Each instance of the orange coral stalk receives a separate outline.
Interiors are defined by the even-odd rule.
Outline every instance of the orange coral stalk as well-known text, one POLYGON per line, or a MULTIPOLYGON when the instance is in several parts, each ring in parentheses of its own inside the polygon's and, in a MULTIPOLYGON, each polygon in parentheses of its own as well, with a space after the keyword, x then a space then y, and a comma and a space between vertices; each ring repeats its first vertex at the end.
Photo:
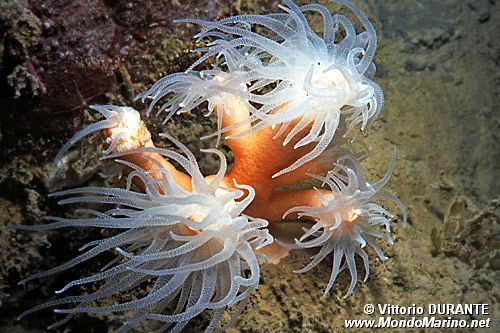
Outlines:
MULTIPOLYGON (((151 152, 142 152, 138 153, 132 153, 121 156, 120 158, 129 162, 139 167, 144 170, 153 170, 158 168, 158 166, 155 162, 160 163, 162 167, 166 169, 174 178, 180 186, 187 190, 191 190, 191 180, 189 176, 184 173, 179 171, 160 154, 151 152)), ((121 138, 112 151, 114 153, 122 153, 136 149, 155 147, 153 141, 152 143, 151 135, 145 124, 141 119, 135 128, 133 133, 125 138, 121 138)), ((107 128, 102 131, 102 134, 106 141, 109 142, 117 128, 107 128)), ((123 164, 122 167, 127 173, 131 171, 129 167, 123 164)), ((160 173, 155 173, 152 177, 159 177, 160 173)), ((138 181, 137 185, 141 187, 145 185, 138 181)))
MULTIPOLYGON (((235 97, 224 102, 224 111, 217 105, 220 124, 225 128, 233 128, 225 133, 228 137, 227 142, 234 155, 234 163, 232 169, 225 175, 223 183, 228 187, 234 187, 234 180, 239 184, 250 185, 256 192, 255 198, 245 211, 248 215, 264 218, 271 221, 281 220, 284 213, 289 209, 299 205, 318 206, 319 203, 313 190, 277 190, 282 186, 296 183, 308 177, 305 172, 316 173, 323 171, 327 164, 312 161, 279 177, 273 178, 275 174, 309 152, 313 148, 314 143, 296 149, 292 147, 311 129, 306 127, 291 140, 287 145, 283 145, 286 135, 277 136, 279 129, 267 128, 243 136, 239 136, 244 131, 249 130, 251 125, 243 123, 249 116, 248 108, 235 97)), ((120 159, 127 161, 144 170, 149 171, 157 169, 159 164, 169 172, 180 186, 189 191, 191 190, 191 180, 189 176, 178 170, 162 156, 156 152, 150 151, 133 152, 135 150, 145 148, 154 148, 149 131, 137 112, 131 108, 108 106, 93 107, 108 118, 96 124, 96 128, 101 128, 105 141, 109 144, 108 153, 120 154, 120 159)), ((76 140, 87 134, 87 129, 75 135, 76 140)), ((122 168, 127 172, 133 171, 123 163, 122 168)), ((153 174, 154 177, 161 177, 161 173, 153 174)), ((139 187, 144 185, 138 182, 139 187)))
MULTIPOLYGON (((281 220, 284 212, 293 207, 300 205, 306 205, 315 206, 320 205, 313 190, 301 190, 275 191, 279 187, 296 183, 309 177, 305 173, 319 173, 326 170, 327 165, 313 161, 276 178, 271 177, 281 170, 287 167, 314 148, 315 142, 294 150, 293 146, 310 131, 310 126, 297 133, 287 145, 283 145, 287 133, 282 133, 279 137, 275 137, 280 129, 268 127, 247 135, 226 140, 234 155, 234 163, 226 178, 235 179, 240 183, 252 186, 256 192, 256 196, 244 213, 264 218, 271 222, 281 220)), ((231 127, 247 119, 250 115, 248 109, 236 99, 230 106, 230 110, 218 111, 217 115, 222 115, 222 128, 231 127)), ((246 124, 226 132, 227 137, 234 137, 245 131, 250 129, 251 124, 246 124)), ((293 128, 294 124, 289 128, 293 128)))

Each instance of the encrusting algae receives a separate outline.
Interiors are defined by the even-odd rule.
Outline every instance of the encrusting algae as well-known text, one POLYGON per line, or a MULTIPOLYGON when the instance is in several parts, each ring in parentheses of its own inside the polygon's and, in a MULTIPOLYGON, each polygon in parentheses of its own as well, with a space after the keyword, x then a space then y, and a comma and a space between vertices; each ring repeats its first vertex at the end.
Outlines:
POLYGON ((261 265, 269 261, 277 262, 285 249, 320 248, 310 263, 296 272, 304 273, 332 254, 332 272, 325 294, 331 289, 339 272, 347 267, 351 273, 351 283, 346 296, 352 293, 358 280, 355 255, 362 257, 366 282, 369 272, 369 258, 365 245, 372 248, 380 259, 386 259, 377 243, 379 238, 391 243, 390 226, 395 216, 378 204, 377 200, 390 200, 398 206, 406 224, 406 210, 397 197, 381 190, 392 174, 395 158, 393 154, 386 176, 373 184, 366 180, 360 161, 363 157, 354 147, 356 127, 363 131, 383 109, 383 92, 371 79, 375 71, 373 59, 377 43, 375 31, 367 17, 348 1, 339 1, 353 12, 365 29, 359 34, 345 15, 331 13, 323 6, 315 4, 300 6, 286 0, 279 13, 260 15, 238 15, 215 22, 183 20, 204 26, 197 39, 212 41, 200 50, 204 54, 186 72, 167 75, 137 98, 150 101, 149 110, 167 114, 165 121, 176 114, 190 112, 207 101, 209 113, 217 114, 218 129, 210 135, 224 136, 235 158, 229 171, 224 155, 217 149, 202 150, 220 157, 220 170, 214 175, 203 176, 194 155, 180 142, 167 135, 162 135, 183 153, 155 147, 149 132, 137 111, 129 107, 107 105, 91 106, 106 118, 89 126, 74 135, 57 155, 56 162, 60 161, 71 146, 90 133, 101 132, 107 145, 102 158, 116 163, 127 176, 125 188, 86 187, 55 192, 50 196, 62 198, 60 204, 89 204, 103 209, 78 208, 79 218, 49 217, 49 224, 17 227, 26 230, 49 230, 71 227, 117 229, 114 236, 90 242, 81 248, 82 253, 67 263, 24 279, 21 284, 68 269, 108 251, 116 250, 118 256, 98 273, 71 282, 56 293, 65 293, 74 286, 98 283, 97 290, 87 294, 63 297, 27 310, 21 317, 46 308, 57 307, 55 312, 67 315, 50 328, 62 325, 79 313, 132 312, 117 332, 127 332, 143 321, 156 321, 161 324, 155 332, 177 332, 186 327, 191 319, 208 310, 213 314, 205 331, 223 330, 234 321, 259 283, 261 265), (295 244, 284 244, 273 238, 267 228, 270 222, 304 220, 304 233, 295 240, 295 244), (305 15, 308 11, 322 16, 324 29, 321 37, 311 30, 305 15), (312 177, 322 181, 326 188, 282 189, 312 177), (115 295, 137 289, 142 290, 136 299, 114 304, 104 303, 115 295), (212 56, 217 59, 210 70, 195 69, 212 56), (227 309, 234 311, 230 321, 222 324, 221 319, 227 309))

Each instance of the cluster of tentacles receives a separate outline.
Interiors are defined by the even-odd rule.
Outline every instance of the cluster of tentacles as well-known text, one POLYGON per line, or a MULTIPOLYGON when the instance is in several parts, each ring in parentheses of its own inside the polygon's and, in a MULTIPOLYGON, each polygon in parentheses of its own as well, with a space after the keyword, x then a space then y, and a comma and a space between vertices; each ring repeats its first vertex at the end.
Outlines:
POLYGON ((90 242, 81 248, 82 253, 67 263, 27 278, 22 283, 69 269, 108 251, 116 251, 118 257, 97 273, 71 282, 57 293, 62 293, 81 285, 92 285, 96 291, 82 295, 68 296, 31 308, 21 316, 50 307, 67 316, 51 327, 63 324, 78 313, 133 312, 120 329, 124 333, 143 321, 161 322, 157 332, 182 330, 193 318, 207 311, 213 314, 206 331, 227 327, 220 324, 224 311, 234 307, 233 321, 259 283, 261 263, 276 262, 292 249, 318 248, 309 265, 295 272, 306 272, 330 256, 333 270, 324 294, 330 291, 340 271, 347 267, 352 277, 346 296, 353 292, 358 280, 357 255, 363 262, 365 282, 369 274, 369 246, 382 261, 386 259, 377 242, 380 238, 391 244, 391 223, 396 217, 380 205, 380 200, 392 201, 401 209, 402 219, 406 223, 406 210, 397 197, 382 190, 392 174, 395 158, 393 154, 386 175, 375 183, 367 181, 360 161, 365 157, 356 148, 356 128, 363 129, 379 114, 383 105, 382 90, 371 79, 375 69, 372 61, 376 46, 375 30, 364 14, 347 1, 342 1, 359 19, 365 30, 358 34, 347 17, 339 14, 332 15, 324 6, 311 4, 300 7, 290 1, 284 1, 283 12, 264 15, 241 15, 214 22, 189 20, 205 27, 197 37, 215 39, 203 49, 204 55, 187 72, 167 75, 138 97, 152 100, 149 112, 159 105, 159 112, 167 111, 167 119, 176 113, 195 112, 202 103, 207 102, 209 113, 216 113, 218 126, 214 133, 225 138, 234 158, 229 168, 223 153, 214 148, 203 151, 220 156, 221 166, 216 175, 202 175, 195 158, 188 148, 174 138, 164 135, 177 150, 156 148, 139 112, 131 108, 109 105, 91 106, 105 118, 76 133, 56 156, 56 164, 64 160, 66 151, 88 134, 100 132, 107 146, 102 158, 117 164, 127 176, 124 188, 85 187, 57 192, 51 196, 62 197, 61 204, 92 205, 76 211, 82 216, 77 218, 50 217, 51 223, 18 228, 32 230, 48 230, 71 227, 113 229, 115 236, 90 242), (273 234, 274 222, 303 220, 303 231, 292 244, 280 240, 280 234, 273 234), (318 36, 308 25, 306 11, 323 17, 323 37, 318 36), (213 56, 218 57, 212 69, 197 72, 194 68, 213 56), (134 291, 136 297, 127 301, 112 304, 114 297, 134 291), (320 181, 322 188, 312 188, 302 185, 310 177, 320 181), (270 37, 256 33, 255 25, 272 32, 270 37))

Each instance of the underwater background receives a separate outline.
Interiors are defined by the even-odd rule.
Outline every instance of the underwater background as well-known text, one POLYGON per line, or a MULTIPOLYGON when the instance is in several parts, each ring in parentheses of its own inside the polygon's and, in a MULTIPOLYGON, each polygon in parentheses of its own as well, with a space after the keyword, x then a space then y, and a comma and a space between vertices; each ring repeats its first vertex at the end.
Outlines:
MULTIPOLYGON (((355 0, 356 4, 374 23, 380 41, 375 60, 377 70, 374 80, 383 88, 386 101, 382 114, 364 133, 372 158, 363 162, 368 179, 379 179, 384 175, 392 148, 397 147, 398 156, 394 175, 386 188, 398 195, 409 211, 409 227, 394 226, 396 243, 392 246, 381 245, 389 261, 372 260, 369 281, 358 286, 349 298, 342 298, 350 280, 348 272, 343 272, 328 297, 322 297, 332 266, 326 260, 307 274, 294 274, 291 270, 303 267, 314 251, 294 252, 278 264, 264 266, 260 285, 231 332, 344 332, 344 319, 363 319, 363 305, 385 303, 407 306, 434 303, 490 303, 492 326, 477 332, 495 332, 499 319, 500 275, 500 147, 499 143, 500 103, 500 3, 490 0, 453 1, 449 0, 405 1, 355 0)), ((241 13, 266 13, 276 11, 279 1, 253 0, 225 1, 210 0, 188 1, 177 0, 151 1, 93 0, 85 1, 24 1, 0 0, 0 332, 46 332, 45 327, 55 320, 51 311, 44 311, 16 321, 15 316, 30 307, 50 299, 65 282, 94 271, 108 258, 20 286, 16 282, 29 274, 50 268, 73 257, 83 243, 106 235, 84 234, 80 229, 37 233, 17 232, 4 227, 11 224, 39 224, 48 215, 65 216, 72 211, 59 205, 46 194, 64 187, 111 184, 117 180, 101 178, 102 166, 97 160, 101 147, 83 142, 63 177, 49 177, 54 156, 72 134, 97 118, 86 106, 95 103, 131 105, 142 112, 146 107, 132 98, 167 73, 184 71, 198 55, 188 52, 196 46, 191 37, 199 28, 189 25, 172 23, 175 18, 195 17, 211 20, 241 13)), ((218 161, 200 153, 198 149, 211 146, 213 142, 199 141, 199 137, 213 131, 216 119, 203 117, 203 111, 172 118, 165 126, 154 116, 145 118, 155 142, 162 143, 158 133, 166 132, 188 145, 201 161, 202 172, 217 170, 218 161)), ((111 315, 82 315, 56 330, 60 332, 113 332, 126 317, 119 313, 111 315)), ((193 319, 187 332, 199 332, 204 325, 204 317, 193 319)), ((341 7, 326 1, 317 1, 334 11, 341 7)), ((400 332, 421 332, 402 328, 400 332)))

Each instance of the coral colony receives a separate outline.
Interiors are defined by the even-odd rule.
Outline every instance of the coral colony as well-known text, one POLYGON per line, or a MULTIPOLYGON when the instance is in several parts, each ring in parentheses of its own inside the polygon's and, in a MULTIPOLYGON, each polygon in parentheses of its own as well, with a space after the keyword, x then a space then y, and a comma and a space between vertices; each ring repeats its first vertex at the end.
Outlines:
POLYGON ((387 260, 377 243, 380 238, 392 245, 390 225, 395 216, 376 203, 380 200, 392 201, 398 207, 406 224, 406 210, 397 197, 382 190, 392 174, 395 156, 391 159, 386 175, 373 184, 366 180, 354 143, 356 131, 362 130, 376 118, 383 106, 382 89, 371 80, 376 68, 372 62, 377 44, 375 30, 365 15, 349 2, 339 1, 353 12, 365 30, 358 33, 345 15, 329 13, 326 7, 316 4, 298 6, 290 0, 285 0, 280 12, 266 15, 240 15, 213 22, 198 20, 181 20, 203 26, 203 30, 196 36, 199 41, 210 41, 200 50, 204 55, 184 72, 167 75, 137 98, 150 102, 149 110, 165 115, 164 122, 176 114, 195 111, 206 101, 209 114, 216 112, 218 128, 209 135, 224 136, 234 156, 232 167, 228 170, 225 156, 217 148, 203 151, 220 157, 220 168, 216 175, 203 176, 193 155, 184 145, 168 135, 162 135, 176 147, 176 151, 156 148, 139 113, 130 107, 105 105, 92 107, 106 118, 76 133, 56 156, 56 163, 80 139, 95 132, 102 132, 107 146, 102 158, 118 164, 127 176, 125 188, 85 187, 51 193, 62 204, 76 204, 94 207, 77 209, 80 218, 50 217, 48 224, 19 227, 28 230, 51 230, 69 227, 115 229, 114 236, 86 243, 75 258, 59 266, 24 279, 21 283, 70 269, 105 252, 115 252, 117 257, 97 273, 71 282, 55 293, 65 294, 76 286, 92 286, 93 292, 60 298, 37 306, 21 314, 20 318, 42 309, 56 307, 55 312, 66 315, 49 328, 62 325, 79 313, 126 312, 129 319, 117 331, 125 333, 144 321, 158 321, 158 332, 179 332, 201 312, 208 312, 211 319, 205 331, 222 330, 233 322, 259 284, 261 264, 279 259, 280 248, 294 249, 315 248, 317 252, 308 265, 295 272, 303 274, 326 259, 332 262, 331 276, 324 292, 329 293, 340 271, 347 267, 352 278, 346 296, 352 293, 358 281, 356 253, 362 260, 365 282, 369 274, 369 256, 365 248, 371 248, 381 260, 387 260), (271 235, 267 228, 269 223, 299 219, 304 223, 304 233, 296 236, 295 245, 279 242, 279 234, 271 235), (324 184, 321 188, 285 189, 310 177, 318 179, 324 184), (322 17, 323 31, 319 36, 309 26, 306 13, 322 17), (196 70, 209 59, 216 59, 210 69, 196 70), (134 293, 134 298, 117 302, 127 295, 134 293), (231 318, 222 320, 227 309, 231 318))

